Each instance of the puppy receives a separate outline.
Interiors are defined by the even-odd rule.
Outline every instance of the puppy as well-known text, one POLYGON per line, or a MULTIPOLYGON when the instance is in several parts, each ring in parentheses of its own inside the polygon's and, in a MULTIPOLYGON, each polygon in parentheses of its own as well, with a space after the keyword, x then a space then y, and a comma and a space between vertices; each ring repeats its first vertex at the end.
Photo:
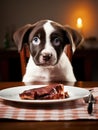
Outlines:
POLYGON ((13 38, 15 42, 18 47, 18 50, 21 51, 24 44, 28 44, 30 53, 30 57, 28 63, 27 62, 26 72, 23 78, 23 82, 42 81, 76 81, 76 79, 74 75, 72 66, 67 56, 64 51, 64 49, 68 44, 71 45, 72 49, 73 53, 74 52, 79 43, 82 41, 82 37, 78 32, 71 28, 67 26, 63 26, 58 23, 55 22, 50 20, 42 20, 40 21, 39 21, 34 24, 28 24, 18 29, 14 34, 13 38))

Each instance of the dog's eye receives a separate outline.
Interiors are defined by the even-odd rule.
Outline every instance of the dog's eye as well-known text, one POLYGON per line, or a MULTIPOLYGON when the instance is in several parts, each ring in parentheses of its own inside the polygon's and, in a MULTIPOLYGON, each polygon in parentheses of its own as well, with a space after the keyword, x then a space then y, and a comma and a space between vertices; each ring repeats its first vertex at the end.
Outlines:
POLYGON ((53 42, 54 46, 59 46, 60 44, 60 39, 59 38, 55 38, 53 42))
POLYGON ((34 37, 32 43, 35 45, 39 45, 40 43, 40 39, 38 37, 34 37))

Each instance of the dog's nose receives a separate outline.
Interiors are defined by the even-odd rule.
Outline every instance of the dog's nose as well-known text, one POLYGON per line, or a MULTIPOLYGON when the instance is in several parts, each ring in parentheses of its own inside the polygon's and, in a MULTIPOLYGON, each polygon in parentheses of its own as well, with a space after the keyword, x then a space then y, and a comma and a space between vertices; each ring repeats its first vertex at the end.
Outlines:
POLYGON ((48 53, 44 53, 43 56, 43 60, 45 61, 49 61, 51 59, 52 55, 53 54, 48 53))

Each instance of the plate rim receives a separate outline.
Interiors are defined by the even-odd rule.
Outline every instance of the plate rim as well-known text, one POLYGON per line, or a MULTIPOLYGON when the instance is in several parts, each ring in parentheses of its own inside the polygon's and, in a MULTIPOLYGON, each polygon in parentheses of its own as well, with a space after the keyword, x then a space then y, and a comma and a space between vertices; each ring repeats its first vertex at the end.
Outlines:
MULTIPOLYGON (((15 99, 17 100, 13 99, 10 99, 6 97, 2 97, 4 96, 0 95, 0 100, 1 99, 8 101, 14 102, 25 103, 40 104, 55 103, 63 102, 75 100, 83 98, 88 96, 90 93, 88 89, 83 88, 75 86, 68 85, 64 85, 64 87, 68 88, 72 89, 70 88, 75 89, 79 89, 84 91, 88 91, 86 92, 89 93, 83 96, 80 96, 73 98, 57 99, 49 100, 51 99, 47 100, 25 100, 19 99, 21 100, 15 99)), ((26 88, 29 87, 33 88, 32 87, 34 88, 34 86, 39 87, 43 87, 48 85, 25 85, 27 86, 24 85, 22 86, 16 86, 3 89, 0 90, 0 94, 3 92, 11 89, 17 89, 25 87, 26 88)), ((25 89, 22 91, 27 90, 25 89)))

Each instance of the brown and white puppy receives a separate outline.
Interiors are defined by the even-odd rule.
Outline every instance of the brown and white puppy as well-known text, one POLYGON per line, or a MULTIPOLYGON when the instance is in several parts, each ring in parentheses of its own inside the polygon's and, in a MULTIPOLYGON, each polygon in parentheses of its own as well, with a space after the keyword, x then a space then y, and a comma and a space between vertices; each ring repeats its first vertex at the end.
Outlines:
POLYGON ((70 44, 72 47, 73 52, 74 52, 77 46, 81 41, 82 40, 82 36, 76 31, 67 26, 63 26, 53 21, 47 20, 38 21, 38 22, 34 24, 28 24, 18 29, 14 34, 14 40, 17 46, 18 46, 18 50, 21 51, 25 43, 28 44, 30 52, 30 57, 26 68, 26 72, 23 78, 24 83, 25 82, 40 81, 76 81, 76 79, 74 75, 72 66, 67 56, 64 51, 64 49, 66 46, 66 45, 70 44))

